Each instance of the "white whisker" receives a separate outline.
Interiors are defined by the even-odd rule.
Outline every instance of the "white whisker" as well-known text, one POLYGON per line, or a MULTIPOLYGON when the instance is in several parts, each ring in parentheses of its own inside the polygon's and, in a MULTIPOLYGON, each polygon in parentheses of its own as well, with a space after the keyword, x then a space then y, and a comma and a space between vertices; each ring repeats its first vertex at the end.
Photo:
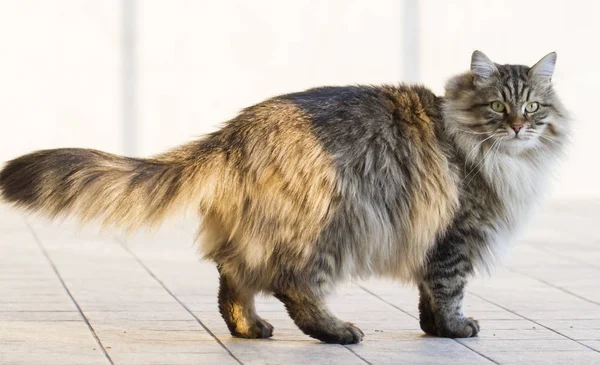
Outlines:
POLYGON ((548 137, 541 134, 538 134, 538 137, 542 138, 542 139, 550 142, 555 144, 559 146, 562 146, 556 141, 555 141, 548 137))
POLYGON ((538 147, 543 151, 550 154, 553 157, 558 160, 560 159, 558 155, 547 146, 543 144, 539 144, 538 147))
MULTIPOLYGON (((496 156, 497 158, 497 153, 500 147, 499 147, 501 143, 499 142, 492 148, 492 153, 491 157, 492 161, 496 156)), ((495 166, 490 172, 490 178, 493 182, 495 176, 495 172, 497 169, 495 166)), ((498 141, 502 140, 500 139, 498 139, 498 141)))
POLYGON ((466 188, 468 185, 473 179, 478 172, 482 169, 485 164, 486 159, 487 157, 497 143, 498 145, 501 140, 502 139, 498 139, 493 142, 493 143, 491 147, 486 152, 483 157, 469 173, 461 182, 461 185, 470 175, 471 177, 469 180, 465 185, 466 188))
POLYGON ((464 132, 471 134, 480 135, 487 135, 494 132, 477 132, 470 130, 456 129, 456 130, 464 132))
MULTIPOLYGON (((468 161, 473 152, 476 152, 476 149, 482 144, 489 139, 495 136, 497 134, 493 134, 475 145, 471 150, 465 157, 465 161, 468 161)), ((464 168, 464 172, 466 175, 466 164, 464 168)))
POLYGON ((496 134, 492 134, 492 135, 486 138, 480 142, 476 144, 466 157, 467 161, 468 160, 470 155, 481 145, 486 141, 495 136, 496 136, 496 134))

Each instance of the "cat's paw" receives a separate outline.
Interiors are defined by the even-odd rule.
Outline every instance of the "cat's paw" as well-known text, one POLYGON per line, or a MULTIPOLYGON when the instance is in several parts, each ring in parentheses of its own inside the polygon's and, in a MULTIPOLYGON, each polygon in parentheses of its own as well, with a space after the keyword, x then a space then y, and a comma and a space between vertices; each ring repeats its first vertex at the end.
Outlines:
POLYGON ((434 336, 437 336, 437 328, 436 328, 434 320, 429 318, 425 318, 421 317, 420 320, 420 327, 426 334, 434 336))
POLYGON ((319 328, 321 329, 308 334, 311 336, 326 343, 337 344, 355 344, 361 342, 364 336, 364 334, 362 330, 349 322, 341 322, 335 326, 319 328))
POLYGON ((479 333, 480 327, 477 320, 471 318, 462 317, 454 319, 444 322, 437 326, 437 336, 443 337, 454 338, 462 338, 475 337, 479 333))
POLYGON ((338 343, 343 344, 355 344, 361 342, 364 337, 364 333, 363 332, 360 328, 349 322, 346 322, 345 333, 343 337, 343 340, 338 343))
POLYGON ((424 306, 421 301, 419 308, 420 310, 419 321, 420 327, 427 335, 437 336, 437 327, 435 321, 435 316, 431 310, 429 306, 424 306))
POLYGON ((265 320, 261 318, 257 318, 247 326, 241 326, 236 328, 231 334, 235 337, 251 339, 263 339, 272 337, 274 328, 270 323, 265 320))
POLYGON ((261 318, 260 318, 256 320, 255 325, 253 331, 256 335, 257 336, 253 338, 268 338, 272 337, 274 328, 270 323, 265 320, 261 318))

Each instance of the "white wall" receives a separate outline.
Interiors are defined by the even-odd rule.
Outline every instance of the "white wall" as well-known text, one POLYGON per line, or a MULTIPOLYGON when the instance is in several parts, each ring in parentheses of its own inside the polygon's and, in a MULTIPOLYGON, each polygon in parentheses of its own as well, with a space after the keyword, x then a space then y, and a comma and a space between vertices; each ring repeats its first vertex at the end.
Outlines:
MULTIPOLYGON (((320 85, 394 82, 418 79, 441 94, 446 78, 468 68, 471 51, 479 48, 499 63, 532 63, 548 52, 556 50, 559 55, 555 84, 577 120, 573 151, 561 174, 555 198, 600 197, 600 175, 597 170, 599 124, 595 121, 596 85, 600 85, 600 73, 597 64, 599 49, 592 40, 600 31, 596 18, 600 5, 585 1, 557 2, 536 0, 480 1, 393 0, 369 1, 255 1, 227 0, 211 2, 175 0, 126 0, 135 3, 135 16, 129 20, 135 31, 135 89, 136 155, 149 155, 194 138, 215 128, 242 108, 274 95, 320 85), (410 31, 411 24, 421 24, 418 31, 410 31), (414 3, 418 12, 406 12, 414 3)), ((5 160, 34 149, 69 146, 90 147, 120 153, 124 152, 123 73, 123 0, 32 0, 22 1, 0 0, 0 160, 5 160)))
POLYGON ((119 153, 121 144, 119 44, 120 40, 119 23, 119 3, 114 1, 82 1, 76 0, 42 1, 23 0, 15 1, 0 1, 0 160, 5 160, 35 149, 69 146, 91 147, 119 153))

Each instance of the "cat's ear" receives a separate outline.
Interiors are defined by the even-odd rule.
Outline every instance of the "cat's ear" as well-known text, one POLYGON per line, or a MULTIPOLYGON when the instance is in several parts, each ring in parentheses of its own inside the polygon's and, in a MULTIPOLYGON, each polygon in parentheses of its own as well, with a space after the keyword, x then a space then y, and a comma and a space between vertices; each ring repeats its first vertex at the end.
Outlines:
POLYGON ((483 52, 477 50, 473 52, 471 59, 471 73, 473 77, 473 81, 475 85, 481 84, 485 84, 494 76, 498 73, 498 69, 495 65, 483 52))
POLYGON ((551 81, 554 71, 557 58, 556 52, 551 52, 538 61, 535 65, 530 68, 528 75, 531 78, 537 78, 542 80, 551 81))

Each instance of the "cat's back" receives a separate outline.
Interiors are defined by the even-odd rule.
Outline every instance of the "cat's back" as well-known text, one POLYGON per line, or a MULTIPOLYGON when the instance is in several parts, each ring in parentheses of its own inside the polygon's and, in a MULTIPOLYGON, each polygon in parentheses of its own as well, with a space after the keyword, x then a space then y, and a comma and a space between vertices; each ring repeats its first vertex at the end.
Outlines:
POLYGON ((281 96, 280 99, 289 102, 301 111, 311 122, 313 131, 328 149, 332 152, 355 150, 365 147, 373 147, 378 142, 389 144, 391 148, 404 138, 411 139, 424 134, 433 138, 437 127, 441 126, 440 99, 429 90, 421 86, 400 85, 394 86, 389 85, 377 86, 357 85, 355 86, 340 86, 313 88, 305 91, 281 96))
POLYGON ((225 134, 233 143, 244 144, 249 139, 265 140, 266 135, 287 135, 289 131, 311 133, 328 152, 338 155, 347 152, 360 154, 363 149, 377 148, 384 144, 393 149, 404 145, 433 142, 443 125, 441 118, 441 99, 425 87, 416 85, 383 85, 379 86, 365 85, 354 86, 331 86, 314 88, 299 92, 277 96, 245 109, 235 118, 228 122, 224 130, 219 132, 221 136, 225 134))
POLYGON ((387 193, 393 195, 404 194, 412 183, 422 185, 428 177, 422 175, 425 170, 432 176, 438 175, 443 180, 442 175, 449 164, 447 154, 440 108, 442 101, 429 90, 421 86, 400 85, 396 86, 359 86, 323 87, 286 95, 280 97, 299 111, 309 123, 311 132, 322 147, 333 159, 341 179, 359 179, 364 188, 388 186, 387 193))

